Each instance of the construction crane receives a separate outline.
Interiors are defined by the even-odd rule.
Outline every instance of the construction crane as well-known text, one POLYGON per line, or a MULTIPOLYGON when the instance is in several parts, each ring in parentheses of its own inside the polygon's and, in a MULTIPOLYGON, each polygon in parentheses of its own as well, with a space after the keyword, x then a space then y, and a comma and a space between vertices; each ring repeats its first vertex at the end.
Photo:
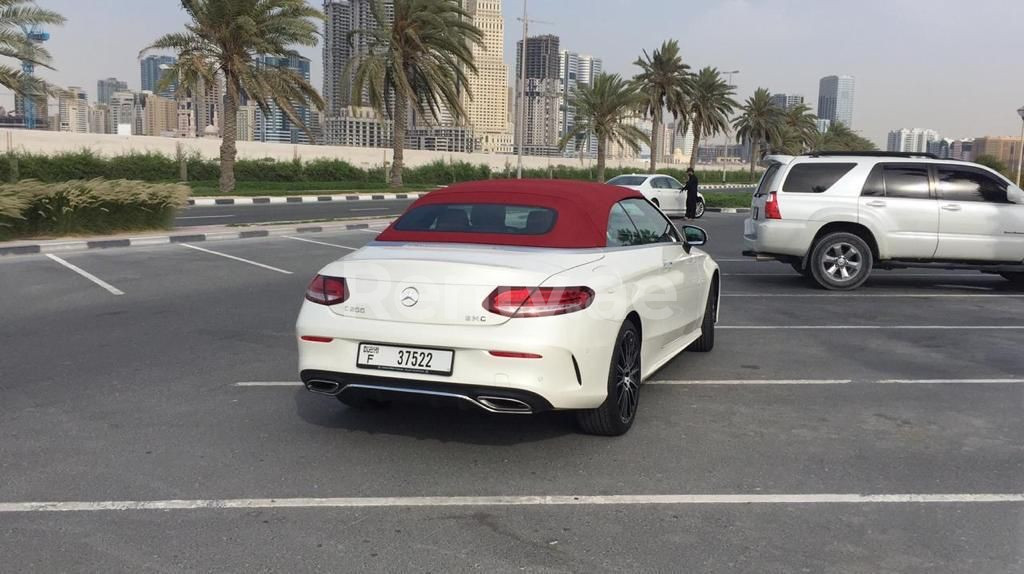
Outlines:
MULTIPOLYGON (((31 95, 27 95, 23 94, 21 97, 23 102, 23 113, 25 120, 25 127, 28 129, 36 129, 36 98, 31 95)), ((37 25, 28 26, 22 25, 21 27, 26 39, 30 44, 37 45, 47 41, 50 39, 49 33, 45 32, 37 25)), ((22 60, 22 70, 27 78, 34 77, 35 67, 35 62, 28 60, 22 60)))

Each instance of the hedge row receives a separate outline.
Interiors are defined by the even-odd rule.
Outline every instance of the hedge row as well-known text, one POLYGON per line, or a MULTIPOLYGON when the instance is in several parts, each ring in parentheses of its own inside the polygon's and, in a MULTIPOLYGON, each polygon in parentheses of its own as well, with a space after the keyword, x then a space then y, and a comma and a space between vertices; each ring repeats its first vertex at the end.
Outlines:
MULTIPOLYGON (((122 179, 152 182, 172 182, 180 180, 180 164, 176 158, 154 153, 139 153, 110 157, 100 156, 88 150, 55 155, 11 154, 0 160, 0 181, 13 182, 24 180, 55 182, 101 178, 112 180, 122 179)), ((236 180, 241 181, 272 182, 289 182, 304 181, 384 183, 387 177, 383 166, 364 170, 342 160, 320 159, 307 162, 266 159, 243 159, 236 162, 236 180)), ((436 161, 430 164, 408 168, 404 172, 405 183, 430 185, 515 176, 514 161, 506 162, 504 169, 493 169, 488 166, 461 162, 436 161)), ((594 168, 554 165, 546 168, 524 169, 524 177, 593 180, 596 174, 594 168)), ((189 181, 216 181, 219 176, 219 162, 194 156, 185 157, 189 181)), ((722 181, 722 171, 713 171, 697 173, 701 180, 708 183, 722 181)), ((727 181, 741 183, 750 181, 747 171, 726 172, 727 181)), ((681 179, 685 178, 684 169, 671 168, 658 171, 681 179)), ((605 173, 608 178, 637 169, 608 168, 605 173)))
POLYGON ((185 204, 189 194, 188 186, 170 183, 150 183, 138 181, 93 179, 51 183, 29 180, 0 186, 0 240, 31 236, 101 233, 166 228, 171 228, 176 210, 185 204))

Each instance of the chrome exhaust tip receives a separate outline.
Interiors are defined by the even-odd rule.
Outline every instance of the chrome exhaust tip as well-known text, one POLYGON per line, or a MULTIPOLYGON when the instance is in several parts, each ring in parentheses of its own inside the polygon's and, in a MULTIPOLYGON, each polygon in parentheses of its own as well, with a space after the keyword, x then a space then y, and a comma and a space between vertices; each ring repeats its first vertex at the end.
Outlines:
POLYGON ((336 382, 320 379, 312 379, 305 382, 306 389, 311 392, 324 395, 333 396, 337 396, 341 391, 341 384, 336 382))
POLYGON ((528 404, 517 399, 502 397, 479 396, 474 400, 486 410, 497 413, 508 414, 528 414, 532 413, 532 407, 528 404))

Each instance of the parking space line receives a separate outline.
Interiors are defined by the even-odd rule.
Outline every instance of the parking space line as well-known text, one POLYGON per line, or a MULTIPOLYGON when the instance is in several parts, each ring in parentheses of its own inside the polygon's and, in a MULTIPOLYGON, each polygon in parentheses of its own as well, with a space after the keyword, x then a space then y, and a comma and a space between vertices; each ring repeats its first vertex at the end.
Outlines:
POLYGON ((332 247, 355 251, 359 249, 343 245, 319 241, 302 238, 298 237, 290 236, 283 236, 287 239, 319 245, 332 247))
POLYGON ((974 293, 966 294, 962 293, 940 294, 917 293, 857 294, 833 293, 792 293, 776 294, 754 293, 723 293, 722 297, 753 298, 986 298, 990 299, 1009 298, 1024 298, 1024 294, 978 294, 974 293))
POLYGON ((737 505, 822 504, 921 504, 1024 503, 1024 493, 869 494, 836 493, 831 494, 697 494, 572 496, 568 495, 510 496, 437 496, 322 498, 275 498, 113 501, 14 502, 0 503, 0 513, 135 511, 269 509, 459 507, 494 507, 511 506, 528 507, 563 506, 737 505))
POLYGON ((1024 326, 1014 325, 997 325, 993 326, 979 325, 803 325, 769 326, 765 325, 749 326, 725 326, 719 325, 717 329, 736 330, 1024 330, 1024 326))
POLYGON ((47 257, 59 264, 73 271, 116 296, 124 295, 124 292, 116 288, 88 272, 70 263, 59 257, 52 254, 47 254, 47 257))
POLYGON ((206 253, 214 255, 245 263, 269 270, 284 274, 291 275, 292 272, 242 258, 219 252, 210 250, 192 245, 191 244, 181 243, 182 246, 206 253))

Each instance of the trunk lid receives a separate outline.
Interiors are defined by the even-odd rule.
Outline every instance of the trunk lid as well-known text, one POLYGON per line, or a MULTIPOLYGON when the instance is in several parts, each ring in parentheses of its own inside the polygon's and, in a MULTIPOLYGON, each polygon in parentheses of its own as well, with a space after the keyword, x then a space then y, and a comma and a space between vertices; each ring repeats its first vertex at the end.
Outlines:
POLYGON ((779 186, 777 181, 777 177, 784 166, 788 164, 793 158, 789 156, 766 156, 761 163, 766 169, 752 197, 751 208, 751 220, 757 221, 765 219, 765 205, 770 197, 770 193, 777 190, 779 186))
POLYGON ((489 313, 483 307, 484 300, 499 286, 540 286, 550 277, 566 270, 602 259, 604 254, 598 249, 566 250, 562 249, 452 244, 391 244, 375 243, 327 266, 321 274, 346 278, 350 295, 345 303, 333 306, 331 310, 339 316, 415 324, 481 326, 501 325, 509 318, 489 313))

